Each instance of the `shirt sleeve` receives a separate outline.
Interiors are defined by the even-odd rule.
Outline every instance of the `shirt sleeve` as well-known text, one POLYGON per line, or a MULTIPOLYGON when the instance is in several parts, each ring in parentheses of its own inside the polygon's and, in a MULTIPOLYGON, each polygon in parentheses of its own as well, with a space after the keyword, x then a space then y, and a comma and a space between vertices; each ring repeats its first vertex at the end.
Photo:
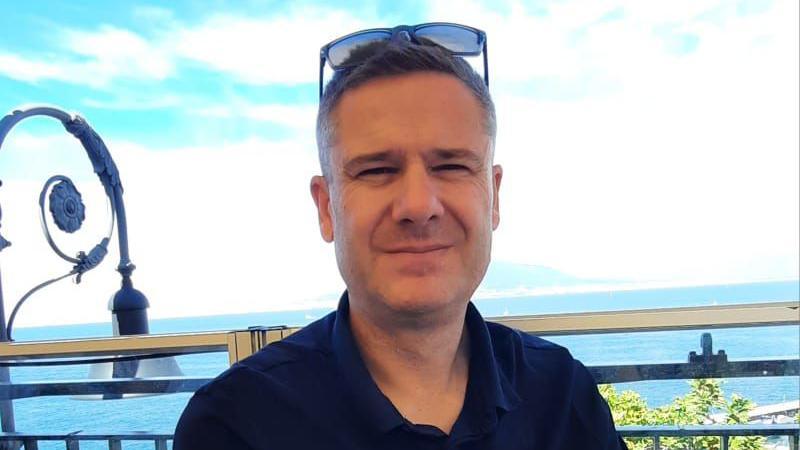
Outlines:
POLYGON ((583 364, 575 360, 574 374, 575 392, 573 399, 573 408, 584 425, 596 438, 599 445, 598 450, 628 450, 627 446, 616 430, 612 415, 609 406, 598 390, 595 380, 583 364))
POLYGON ((196 393, 192 398, 178 421, 173 442, 173 450, 217 450, 221 449, 232 450, 251 450, 251 448, 227 426, 219 418, 215 409, 207 397, 201 393, 196 393))

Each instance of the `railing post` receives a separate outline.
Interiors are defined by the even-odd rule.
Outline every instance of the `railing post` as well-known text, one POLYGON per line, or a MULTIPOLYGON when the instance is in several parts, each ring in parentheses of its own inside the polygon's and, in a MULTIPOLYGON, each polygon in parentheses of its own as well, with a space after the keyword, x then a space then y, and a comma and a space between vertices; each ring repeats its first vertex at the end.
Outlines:
POLYGON ((723 435, 720 437, 721 441, 721 450, 728 450, 729 448, 729 436, 727 435, 723 435))
POLYGON ((117 439, 111 439, 107 442, 109 442, 109 450, 122 450, 121 440, 117 439))
POLYGON ((157 439, 155 442, 155 450, 167 450, 167 440, 165 439, 157 439))
POLYGON ((799 446, 800 438, 800 431, 798 431, 798 432, 792 435, 790 435, 788 439, 789 443, 789 449, 792 450, 800 450, 800 444, 799 446))
POLYGON ((229 363, 232 365, 256 353, 262 348, 272 342, 279 341, 285 337, 285 333, 290 334, 288 327, 283 325, 265 327, 261 326, 251 327, 246 330, 233 331, 229 333, 227 341, 228 345, 229 363))
MULTIPOLYGON (((13 404, 13 400, 0 400, 0 430, 4 432, 15 432, 15 422, 13 404)), ((0 278, 0 342, 7 342, 8 338, 6 334, 6 324, 4 308, 4 302, 2 292, 2 281, 0 278)), ((0 367, 0 383, 10 383, 10 370, 6 367, 0 367)), ((12 449, 19 448, 9 444, 8 448, 12 449)), ((1 443, 0 448, 5 448, 1 443)), ((0 240, 2 240, 1 235, 0 240)))
POLYGON ((80 446, 79 441, 72 439, 68 439, 64 442, 66 442, 66 449, 69 450, 79 450, 80 446))
POLYGON ((653 435, 653 440, 654 450, 660 450, 660 436, 656 435, 654 437, 653 435))

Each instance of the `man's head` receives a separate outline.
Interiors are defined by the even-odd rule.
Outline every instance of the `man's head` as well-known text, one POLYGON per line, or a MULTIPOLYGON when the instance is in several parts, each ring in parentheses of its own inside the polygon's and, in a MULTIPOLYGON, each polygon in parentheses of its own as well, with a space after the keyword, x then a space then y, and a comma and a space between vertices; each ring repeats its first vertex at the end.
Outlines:
POLYGON ((374 53, 371 57, 364 57, 359 54, 351 54, 352 58, 366 61, 350 70, 337 71, 327 86, 320 100, 317 119, 316 135, 320 164, 323 175, 328 176, 330 168, 330 151, 336 140, 336 123, 332 114, 341 98, 346 92, 377 78, 426 71, 437 72, 450 75, 460 80, 473 94, 483 110, 485 132, 491 137, 493 148, 497 130, 495 108, 488 89, 484 81, 463 58, 455 57, 443 48, 434 44, 426 45, 418 45, 402 41, 386 43, 382 42, 366 45, 356 51, 364 53, 374 53))
POLYGON ((317 134, 323 177, 313 177, 310 189, 318 208, 320 228, 324 239, 335 243, 338 266, 349 290, 354 308, 369 309, 378 314, 422 315, 468 301, 484 274, 490 258, 491 234, 499 222, 498 191, 502 175, 501 167, 492 165, 495 128, 494 107, 482 79, 461 59, 436 46, 390 43, 349 72, 336 72, 320 103, 317 134))

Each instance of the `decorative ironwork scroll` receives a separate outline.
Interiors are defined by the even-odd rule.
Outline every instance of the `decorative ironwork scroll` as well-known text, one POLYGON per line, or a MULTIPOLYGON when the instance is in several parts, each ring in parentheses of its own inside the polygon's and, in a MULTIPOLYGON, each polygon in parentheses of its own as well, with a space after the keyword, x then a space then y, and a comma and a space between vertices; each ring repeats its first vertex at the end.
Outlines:
MULTIPOLYGON (((73 181, 65 175, 56 175, 47 180, 40 194, 39 203, 43 232, 50 246, 57 255, 72 265, 72 269, 65 275, 43 282, 26 293, 15 306, 6 325, 3 309, 2 291, 0 291, 0 325, 6 332, 4 337, 10 341, 14 319, 24 301, 37 291, 57 281, 74 275, 79 284, 83 275, 99 265, 107 254, 115 223, 119 242, 120 258, 117 268, 123 279, 123 297, 129 297, 130 291, 140 294, 132 288, 130 277, 135 267, 130 260, 128 246, 127 226, 123 198, 123 190, 118 169, 107 147, 101 138, 81 116, 73 115, 54 107, 34 107, 27 109, 16 110, 0 119, 0 149, 5 138, 13 127, 26 118, 37 116, 46 116, 59 120, 68 132, 80 141, 92 165, 93 170, 102 184, 111 206, 111 224, 107 235, 88 251, 82 251, 74 256, 70 256, 59 248, 51 235, 46 214, 48 209, 53 222, 62 232, 73 233, 80 229, 86 217, 86 211, 82 196, 73 181)), ((9 246, 9 242, 0 234, 0 251, 9 246)), ((149 306, 142 295, 143 308, 149 306)))

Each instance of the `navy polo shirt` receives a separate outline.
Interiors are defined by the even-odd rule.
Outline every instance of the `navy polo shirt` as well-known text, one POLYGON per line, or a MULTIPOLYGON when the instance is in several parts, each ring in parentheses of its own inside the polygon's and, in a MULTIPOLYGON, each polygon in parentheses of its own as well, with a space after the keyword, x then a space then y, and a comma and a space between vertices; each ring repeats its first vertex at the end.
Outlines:
POLYGON ((373 381, 361 357, 350 329, 348 296, 345 292, 337 310, 281 341, 272 344, 232 367, 195 393, 179 421, 174 440, 174 450, 267 449, 448 449, 548 449, 612 450, 626 448, 615 430, 608 406, 599 394, 591 374, 561 346, 504 326, 484 321, 472 302, 467 306, 466 323, 471 345, 468 382, 462 410, 449 435, 432 425, 411 423, 403 417, 373 381))

